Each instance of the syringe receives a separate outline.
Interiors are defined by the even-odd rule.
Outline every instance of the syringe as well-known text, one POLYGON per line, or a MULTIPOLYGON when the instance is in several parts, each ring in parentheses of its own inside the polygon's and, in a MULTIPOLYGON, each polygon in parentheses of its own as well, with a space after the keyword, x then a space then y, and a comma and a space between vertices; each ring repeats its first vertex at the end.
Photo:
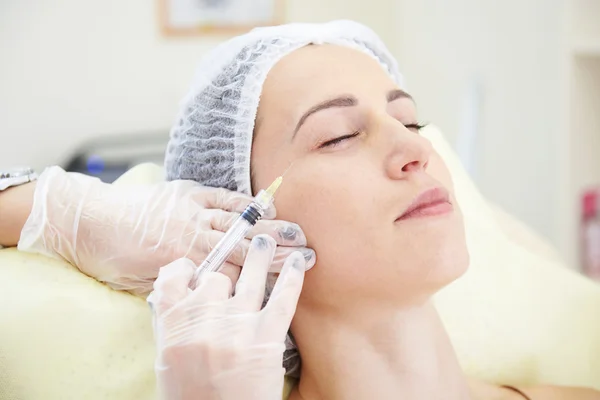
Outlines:
POLYGON ((240 241, 244 239, 246 235, 252 228, 263 216, 265 212, 272 204, 274 200, 274 194, 282 183, 283 177, 281 176, 274 180, 266 190, 261 190, 240 216, 208 255, 204 262, 196 269, 191 283, 195 286, 201 273, 206 272, 217 272, 228 258, 240 241))

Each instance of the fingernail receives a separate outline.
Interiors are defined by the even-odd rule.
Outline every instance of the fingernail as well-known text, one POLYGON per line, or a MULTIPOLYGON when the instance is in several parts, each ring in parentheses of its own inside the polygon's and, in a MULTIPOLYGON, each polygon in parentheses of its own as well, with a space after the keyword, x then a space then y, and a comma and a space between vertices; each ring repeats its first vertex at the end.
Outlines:
POLYGON ((306 239, 300 227, 296 224, 286 224, 280 229, 279 229, 278 233, 281 238, 286 241, 290 241, 306 243, 306 239))
POLYGON ((292 267, 298 270, 309 270, 306 266, 306 257, 302 254, 298 255, 293 258, 292 267))
POLYGON ((306 265, 305 267, 306 271, 310 270, 315 265, 316 261, 316 254, 313 249, 306 248, 304 248, 300 250, 300 252, 304 258, 306 265))
POLYGON ((255 248, 260 250, 264 250, 270 247, 272 241, 273 242, 275 241, 274 240, 268 236, 264 235, 258 235, 252 239, 252 244, 255 248))

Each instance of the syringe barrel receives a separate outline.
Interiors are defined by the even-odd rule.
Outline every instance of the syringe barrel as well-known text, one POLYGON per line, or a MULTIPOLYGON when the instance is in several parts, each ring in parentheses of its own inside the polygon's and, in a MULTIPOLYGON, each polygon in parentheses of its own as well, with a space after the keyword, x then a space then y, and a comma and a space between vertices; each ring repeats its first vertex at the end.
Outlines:
POLYGON ((231 254, 239 242, 243 239, 253 226, 248 220, 242 217, 239 217, 232 226, 209 254, 205 260, 198 269, 201 271, 214 272, 218 271, 231 254))
POLYGON ((263 216, 266 209, 270 204, 264 201, 266 200, 262 190, 255 200, 249 205, 208 255, 202 264, 196 270, 192 282, 195 287, 199 277, 202 272, 217 272, 229 257, 239 243, 248 233, 259 219, 263 216))

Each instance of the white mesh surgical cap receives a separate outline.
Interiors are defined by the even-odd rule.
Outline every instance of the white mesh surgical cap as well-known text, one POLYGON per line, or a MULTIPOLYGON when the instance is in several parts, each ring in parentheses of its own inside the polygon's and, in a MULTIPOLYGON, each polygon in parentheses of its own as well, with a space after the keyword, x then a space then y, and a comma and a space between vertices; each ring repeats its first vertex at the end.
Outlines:
MULTIPOLYGON (((184 179, 196 181, 206 186, 221 187, 251 195, 250 156, 256 114, 263 85, 269 71, 280 59, 297 49, 310 44, 334 44, 352 48, 362 51, 376 59, 397 84, 402 86, 402 79, 395 60, 375 33, 367 27, 353 21, 335 21, 322 24, 292 24, 255 29, 248 33, 225 42, 208 54, 201 63, 191 89, 184 101, 177 121, 171 132, 171 138, 166 152, 165 167, 168 180, 184 179)), ((292 338, 288 335, 284 357, 284 366, 288 375, 297 376, 300 368, 300 359, 292 338)), ((265 300, 269 297, 275 279, 271 275, 268 280, 265 300)))
POLYGON ((184 179, 196 181, 206 186, 221 187, 251 195, 250 158, 255 118, 263 85, 269 71, 280 59, 297 49, 310 44, 334 44, 357 49, 375 58, 398 85, 403 84, 395 60, 375 33, 364 25, 351 21, 340 20, 321 24, 310 24, 298 23, 254 29, 250 32, 227 41, 210 52, 201 62, 191 89, 184 100, 177 122, 173 128, 165 159, 165 167, 168 180, 184 179))

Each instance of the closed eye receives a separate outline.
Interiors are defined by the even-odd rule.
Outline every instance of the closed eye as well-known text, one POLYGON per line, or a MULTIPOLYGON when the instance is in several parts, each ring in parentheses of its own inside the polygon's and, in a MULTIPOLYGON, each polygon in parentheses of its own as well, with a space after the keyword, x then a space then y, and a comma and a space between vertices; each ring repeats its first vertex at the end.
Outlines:
MULTIPOLYGON (((321 143, 317 148, 333 147, 342 142, 357 136, 360 134, 360 131, 356 131, 356 132, 338 137, 328 141, 321 143)), ((408 129, 412 131, 416 131, 418 133, 419 131, 427 126, 427 124, 412 123, 414 124, 409 124, 403 125, 408 129)))
POLYGON ((419 131, 427 126, 427 124, 424 124, 414 123, 412 124, 408 124, 404 125, 406 128, 410 130, 415 131, 418 133, 419 131))
POLYGON ((342 142, 348 139, 358 136, 360 133, 360 131, 357 131, 351 134, 345 135, 344 135, 328 141, 322 143, 317 147, 322 148, 329 147, 333 147, 342 142))

